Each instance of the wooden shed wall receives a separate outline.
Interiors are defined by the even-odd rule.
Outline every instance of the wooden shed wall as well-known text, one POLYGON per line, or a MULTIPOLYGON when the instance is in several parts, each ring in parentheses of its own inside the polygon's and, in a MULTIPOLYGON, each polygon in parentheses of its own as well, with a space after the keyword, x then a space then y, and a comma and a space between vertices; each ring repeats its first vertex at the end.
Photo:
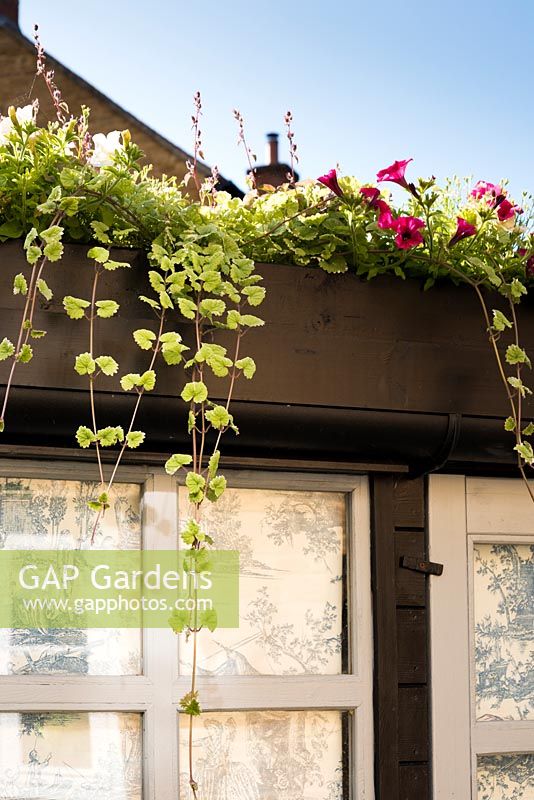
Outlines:
POLYGON ((424 478, 411 479, 405 476, 375 475, 371 479, 372 493, 372 582, 374 615, 375 667, 375 772, 376 792, 378 800, 431 800, 429 697, 427 594, 426 575, 400 567, 401 558, 405 555, 426 559, 427 546, 424 478))

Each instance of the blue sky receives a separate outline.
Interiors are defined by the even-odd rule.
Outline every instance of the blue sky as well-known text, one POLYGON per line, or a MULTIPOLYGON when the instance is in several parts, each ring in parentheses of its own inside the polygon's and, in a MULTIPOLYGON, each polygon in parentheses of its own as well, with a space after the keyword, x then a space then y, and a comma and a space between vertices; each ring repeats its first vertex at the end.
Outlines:
MULTIPOLYGON (((414 175, 471 175, 491 181, 508 176, 513 191, 534 190, 534 105, 531 85, 534 41, 534 0, 396 0, 290 0, 208 0, 195 4, 178 0, 93 0, 85 5, 67 0, 21 0, 21 28, 29 36, 34 22, 39 23, 44 46, 53 55, 156 130, 190 152, 191 146, 190 116, 194 91, 200 89, 204 106, 203 133, 206 161, 218 164, 222 173, 242 186, 246 166, 243 153, 238 150, 232 108, 239 107, 245 118, 248 137, 262 164, 265 158, 265 132, 283 131, 284 112, 292 109, 302 177, 316 176, 339 162, 342 171, 367 180, 395 159, 414 157, 414 175)), ((284 139, 280 155, 287 155, 284 139)))

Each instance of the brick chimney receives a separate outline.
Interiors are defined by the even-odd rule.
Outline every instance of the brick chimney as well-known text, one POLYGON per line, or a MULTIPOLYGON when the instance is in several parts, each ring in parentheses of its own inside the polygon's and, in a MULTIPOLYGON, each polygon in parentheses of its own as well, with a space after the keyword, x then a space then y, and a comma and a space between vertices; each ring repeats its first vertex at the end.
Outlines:
POLYGON ((19 0, 0 0, 0 17, 3 17, 18 27, 19 25, 19 0))
MULTIPOLYGON (((279 136, 277 133, 267 133, 267 164, 255 167, 257 187, 261 190, 261 186, 267 184, 276 187, 288 182, 288 174, 291 168, 288 164, 279 162, 279 152, 278 154, 279 136)), ((295 172, 295 180, 298 180, 298 176, 295 172)))

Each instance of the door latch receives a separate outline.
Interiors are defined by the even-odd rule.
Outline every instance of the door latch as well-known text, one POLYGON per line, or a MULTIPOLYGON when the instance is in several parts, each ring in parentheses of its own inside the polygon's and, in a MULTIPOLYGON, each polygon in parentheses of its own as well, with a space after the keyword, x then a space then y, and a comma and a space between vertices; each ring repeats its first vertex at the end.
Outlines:
POLYGON ((419 572, 424 574, 440 576, 443 572, 443 564, 428 561, 412 556, 401 556, 400 565, 403 568, 419 572))

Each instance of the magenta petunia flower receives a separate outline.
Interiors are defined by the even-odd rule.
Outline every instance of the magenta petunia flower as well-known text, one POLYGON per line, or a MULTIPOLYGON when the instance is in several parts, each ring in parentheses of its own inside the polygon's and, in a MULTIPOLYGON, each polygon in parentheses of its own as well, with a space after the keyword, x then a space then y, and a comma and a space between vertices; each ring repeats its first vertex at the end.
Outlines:
POLYGON ((501 186, 485 181, 478 181, 477 183, 470 193, 474 198, 478 200, 487 195, 494 201, 503 196, 504 192, 501 186))
POLYGON ((377 222, 378 226, 382 229, 389 229, 393 227, 394 223, 394 219, 390 208, 386 202, 382 200, 377 200, 376 205, 379 210, 379 214, 377 222))
POLYGON ((390 181, 395 183, 412 192, 412 186, 405 180, 405 172, 407 165, 414 159, 410 158, 411 159, 396 161, 388 167, 379 171, 377 174, 377 181, 390 181))
POLYGON ((317 180, 328 188, 335 194, 340 197, 344 194, 339 184, 337 178, 337 173, 335 169, 332 169, 324 175, 320 176, 317 180))
POLYGON ((424 242, 424 240, 420 230, 425 227, 425 222, 421 219, 409 216, 402 216, 393 221, 392 229, 396 232, 395 243, 401 249, 410 249, 416 247, 424 242))
POLYGON ((517 214, 523 213, 522 209, 505 198, 503 198, 499 204, 497 208, 497 215, 500 221, 503 222, 512 218, 517 214))
POLYGON ((455 233, 449 242, 449 247, 453 246, 463 239, 470 236, 476 235, 477 231, 476 227, 468 222, 463 218, 457 216, 457 229, 455 233))
POLYGON ((371 207, 375 207, 380 196, 380 190, 375 187, 361 187, 360 192, 365 198, 368 202, 371 207))
POLYGON ((391 228, 393 223, 393 218, 391 210, 387 203, 382 199, 380 199, 380 190, 375 187, 361 187, 360 192, 366 199, 370 207, 378 210, 378 216, 377 223, 380 228, 385 229, 391 228))

